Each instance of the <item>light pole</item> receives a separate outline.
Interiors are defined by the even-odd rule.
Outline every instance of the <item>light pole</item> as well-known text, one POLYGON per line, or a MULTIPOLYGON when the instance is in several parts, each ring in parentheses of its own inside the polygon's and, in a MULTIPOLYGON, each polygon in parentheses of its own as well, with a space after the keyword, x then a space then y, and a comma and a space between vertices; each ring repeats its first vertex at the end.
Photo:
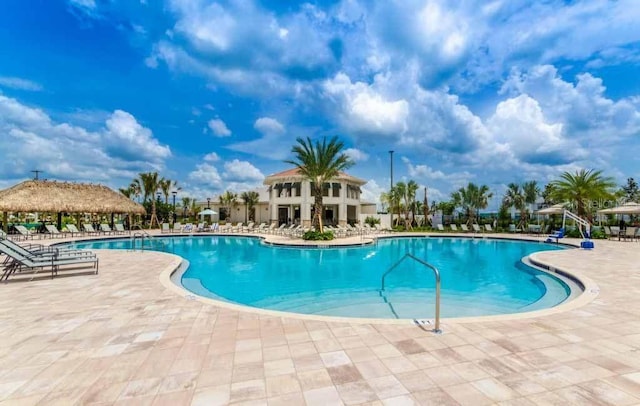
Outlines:
POLYGON ((177 191, 172 191, 173 199, 173 222, 175 223, 177 215, 176 214, 176 199, 177 191))
POLYGON ((210 207, 210 202, 211 198, 208 197, 207 200, 207 209, 211 208, 210 207))
MULTIPOLYGON (((390 150, 389 152, 390 156, 390 198, 394 190, 393 189, 393 155, 394 151, 390 150)), ((392 230, 393 226, 393 199, 389 199, 390 222, 390 227, 392 230)))

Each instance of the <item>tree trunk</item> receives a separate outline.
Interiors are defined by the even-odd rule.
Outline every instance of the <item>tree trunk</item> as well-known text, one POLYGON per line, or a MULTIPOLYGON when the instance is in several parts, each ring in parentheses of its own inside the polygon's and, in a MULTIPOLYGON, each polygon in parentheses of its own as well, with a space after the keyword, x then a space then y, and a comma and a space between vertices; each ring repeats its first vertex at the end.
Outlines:
POLYGON ((318 229, 322 234, 323 230, 322 217, 323 207, 322 184, 320 184, 321 188, 314 185, 314 220, 312 225, 318 229))

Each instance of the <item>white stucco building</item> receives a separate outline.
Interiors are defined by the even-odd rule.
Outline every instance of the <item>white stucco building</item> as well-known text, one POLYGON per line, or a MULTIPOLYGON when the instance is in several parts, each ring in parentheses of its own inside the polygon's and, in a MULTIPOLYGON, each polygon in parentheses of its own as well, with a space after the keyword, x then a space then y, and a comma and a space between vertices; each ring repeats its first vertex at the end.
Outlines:
MULTIPOLYGON (((295 168, 267 176, 264 181, 264 187, 256 190, 260 194, 259 204, 255 206, 255 222, 271 224, 295 223, 310 227, 314 205, 314 198, 311 193, 311 184, 295 168)), ((324 209, 323 221, 327 224, 345 224, 358 222, 361 214, 376 214, 376 203, 361 202, 361 186, 367 182, 342 172, 338 177, 325 184, 323 201, 324 209)), ((236 204, 224 219, 233 222, 246 222, 249 217, 246 206, 239 196, 236 204)), ((198 202, 201 208, 210 207, 219 213, 223 210, 218 197, 207 202, 198 202)))

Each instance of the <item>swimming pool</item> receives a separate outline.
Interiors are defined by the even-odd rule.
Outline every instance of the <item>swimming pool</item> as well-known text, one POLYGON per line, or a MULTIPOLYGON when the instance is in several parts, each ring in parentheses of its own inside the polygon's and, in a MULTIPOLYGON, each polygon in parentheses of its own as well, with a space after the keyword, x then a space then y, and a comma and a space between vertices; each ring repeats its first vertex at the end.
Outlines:
MULTIPOLYGON (((189 266, 180 279, 182 286, 197 295, 253 307, 306 314, 370 318, 430 318, 434 317, 435 283, 433 274, 415 261, 405 261, 386 277, 385 289, 381 290, 382 275, 407 252, 425 260, 437 267, 441 274, 441 317, 461 317, 505 314, 537 310, 554 306, 566 300, 571 292, 569 286, 557 277, 525 265, 520 259, 534 252, 563 249, 555 245, 523 241, 487 239, 422 237, 380 239, 376 245, 334 248, 294 248, 265 245, 258 237, 206 236, 156 238, 150 241, 150 249, 174 253, 189 261, 189 266)), ((130 249, 129 239, 76 242, 75 247, 101 249, 130 249)))

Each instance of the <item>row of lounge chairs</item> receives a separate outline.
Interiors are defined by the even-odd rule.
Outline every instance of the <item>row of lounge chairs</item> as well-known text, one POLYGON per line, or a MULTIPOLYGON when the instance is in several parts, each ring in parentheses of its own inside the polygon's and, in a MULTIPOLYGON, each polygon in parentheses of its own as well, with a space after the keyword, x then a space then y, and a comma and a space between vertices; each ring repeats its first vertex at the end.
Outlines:
POLYGON ((0 264, 3 271, 0 280, 7 280, 12 275, 25 270, 32 271, 32 280, 40 270, 46 269, 50 269, 52 277, 58 274, 61 267, 76 269, 90 267, 94 269, 94 273, 98 274, 99 262, 95 253, 85 250, 69 249, 65 249, 54 247, 49 247, 37 244, 30 244, 20 245, 6 238, 6 235, 0 235, 0 255, 4 256, 0 264))
POLYGON ((21 225, 15 225, 14 227, 17 232, 18 233, 11 236, 13 239, 20 240, 34 239, 35 237, 42 238, 61 238, 69 236, 84 235, 118 235, 129 233, 122 224, 115 224, 113 229, 107 224, 100 224, 100 229, 94 229, 93 225, 84 223, 86 224, 82 224, 83 231, 80 231, 74 224, 67 224, 65 233, 60 231, 55 225, 51 224, 45 225, 46 233, 37 233, 32 231, 21 225))
MULTIPOLYGON (((483 228, 484 226, 484 232, 495 232, 490 224, 485 224, 483 227, 477 224, 472 224, 472 229, 470 230, 466 224, 461 224, 459 230, 457 224, 450 224, 449 227, 451 232, 471 232, 478 233, 483 232, 483 228)), ((437 227, 438 231, 446 231, 442 224, 438 224, 437 227)))

